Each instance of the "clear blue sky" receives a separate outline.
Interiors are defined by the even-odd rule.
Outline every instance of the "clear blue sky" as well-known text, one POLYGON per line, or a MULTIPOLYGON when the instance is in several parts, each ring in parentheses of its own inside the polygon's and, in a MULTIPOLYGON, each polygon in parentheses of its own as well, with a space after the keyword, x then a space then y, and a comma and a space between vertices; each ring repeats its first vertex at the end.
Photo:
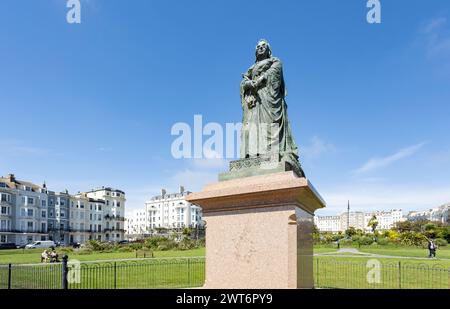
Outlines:
POLYGON ((67 188, 73 193, 104 185, 124 189, 128 195, 128 209, 138 208, 163 186, 174 191, 179 183, 191 190, 198 190, 205 184, 215 180, 218 172, 226 170, 226 164, 172 159, 170 150, 172 125, 179 121, 192 123, 194 114, 202 114, 205 122, 238 122, 241 118, 239 87, 241 75, 254 61, 254 47, 259 38, 270 40, 274 55, 282 59, 289 93, 287 101, 294 134, 301 149, 301 160, 307 175, 328 203, 328 209, 318 214, 336 213, 344 209, 349 198, 354 210, 401 208, 405 210, 433 207, 450 201, 450 2, 440 0, 418 1, 382 1, 382 24, 373 26, 366 22, 366 0, 250 1, 82 0, 82 24, 76 25, 66 23, 66 0, 1 0, 0 6, 0 108, 2 116, 0 143, 0 174, 15 173, 18 178, 40 183, 45 180, 51 189, 60 190, 67 188))

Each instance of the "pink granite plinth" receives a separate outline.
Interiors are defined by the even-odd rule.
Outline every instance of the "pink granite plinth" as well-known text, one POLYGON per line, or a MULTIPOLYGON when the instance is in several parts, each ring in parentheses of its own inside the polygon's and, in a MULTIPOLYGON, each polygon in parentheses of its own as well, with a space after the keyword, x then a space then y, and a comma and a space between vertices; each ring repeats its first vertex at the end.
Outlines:
POLYGON ((206 224, 206 277, 205 288, 225 289, 230 288, 254 289, 261 288, 313 288, 313 255, 312 240, 313 214, 316 209, 325 207, 325 203, 307 179, 298 177, 292 172, 282 172, 274 174, 250 177, 220 182, 206 186, 202 192, 189 194, 187 200, 202 207, 206 224))

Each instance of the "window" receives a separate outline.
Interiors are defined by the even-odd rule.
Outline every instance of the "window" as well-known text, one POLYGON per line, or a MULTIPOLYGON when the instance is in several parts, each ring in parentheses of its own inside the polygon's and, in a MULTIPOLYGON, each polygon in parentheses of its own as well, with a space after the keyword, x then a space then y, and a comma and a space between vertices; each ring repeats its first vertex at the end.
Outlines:
POLYGON ((53 210, 50 210, 49 216, 52 217, 53 217, 53 210))
POLYGON ((47 201, 45 200, 41 200, 41 205, 42 207, 46 207, 47 203, 47 201))
POLYGON ((6 202, 10 202, 11 200, 11 196, 9 194, 3 193, 1 195, 0 193, 1 198, 1 201, 6 202))
POLYGON ((8 208, 6 207, 1 207, 1 214, 6 215, 8 214, 8 208))
POLYGON ((0 187, 2 188, 6 188, 6 183, 0 182, 0 187))
POLYGON ((31 217, 35 214, 34 213, 33 209, 27 209, 27 216, 31 217))
POLYGON ((25 217, 26 216, 26 212, 25 208, 21 208, 21 212, 20 213, 22 217, 25 217))
POLYGON ((28 197, 27 202, 29 205, 34 205, 34 198, 28 197))
POLYGON ((28 221, 27 223, 27 227, 28 231, 31 231, 33 228, 33 222, 32 221, 28 221))
POLYGON ((41 217, 44 218, 46 218, 46 211, 42 211, 41 213, 41 217))
POLYGON ((101 211, 102 209, 101 205, 98 205, 98 211, 101 211))
POLYGON ((0 235, 0 242, 2 243, 6 243, 7 242, 7 238, 6 235, 0 235))
POLYGON ((46 223, 41 223, 41 232, 45 232, 46 230, 46 223))
POLYGON ((80 208, 84 209, 84 203, 80 203, 80 208))
POLYGON ((62 218, 66 217, 65 216, 65 212, 63 211, 61 211, 60 216, 62 218))

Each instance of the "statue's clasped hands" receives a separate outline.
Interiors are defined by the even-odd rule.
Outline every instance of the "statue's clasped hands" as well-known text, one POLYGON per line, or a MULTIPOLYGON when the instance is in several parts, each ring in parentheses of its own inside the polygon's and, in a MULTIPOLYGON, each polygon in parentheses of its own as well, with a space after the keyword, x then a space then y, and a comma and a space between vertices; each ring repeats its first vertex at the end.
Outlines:
POLYGON ((255 80, 251 80, 247 77, 249 76, 244 75, 245 81, 243 86, 244 88, 244 90, 251 90, 256 89, 263 83, 264 79, 264 77, 262 76, 255 80))

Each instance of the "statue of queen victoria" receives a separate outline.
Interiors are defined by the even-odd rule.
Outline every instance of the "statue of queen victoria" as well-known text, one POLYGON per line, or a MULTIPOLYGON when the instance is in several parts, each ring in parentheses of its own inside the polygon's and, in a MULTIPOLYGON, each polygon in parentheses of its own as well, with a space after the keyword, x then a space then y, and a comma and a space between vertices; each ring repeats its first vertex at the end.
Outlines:
MULTIPOLYGON (((256 61, 243 76, 241 84, 241 100, 243 111, 241 138, 240 160, 234 162, 235 166, 239 161, 253 161, 260 163, 264 160, 280 167, 284 170, 295 170, 299 176, 304 177, 298 158, 298 150, 293 137, 287 115, 286 91, 283 74, 282 63, 278 58, 272 56, 271 48, 267 40, 260 40, 256 47, 256 61)), ((233 171, 233 161, 229 168, 233 171)), ((252 163, 243 165, 251 167, 252 163)))

